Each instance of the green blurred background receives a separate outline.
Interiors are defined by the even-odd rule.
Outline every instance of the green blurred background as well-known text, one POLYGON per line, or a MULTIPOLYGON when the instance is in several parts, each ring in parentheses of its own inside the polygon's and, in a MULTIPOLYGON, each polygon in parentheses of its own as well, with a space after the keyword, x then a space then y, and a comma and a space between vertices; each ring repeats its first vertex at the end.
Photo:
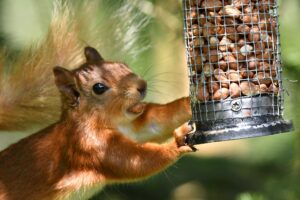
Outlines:
MULTIPOLYGON (((136 183, 109 186, 92 199, 115 200, 230 200, 300 200, 300 140, 299 129, 300 109, 298 105, 300 98, 300 84, 296 81, 300 75, 300 0, 281 0, 280 5, 280 27, 285 87, 287 91, 285 97, 285 118, 293 120, 296 132, 272 136, 202 145, 198 146, 198 152, 185 157, 163 172, 147 180, 136 183)), ((151 46, 138 57, 136 64, 132 66, 138 73, 141 66, 150 67, 147 76, 153 79, 154 88, 147 97, 149 101, 166 102, 188 94, 187 71, 185 61, 184 42, 182 34, 182 23, 181 2, 177 0, 138 0, 138 5, 145 15, 149 15, 151 20, 141 33, 141 37, 150 42, 151 46)), ((0 45, 8 48, 12 51, 17 51, 27 46, 33 41, 37 41, 45 35, 50 20, 52 5, 52 0, 0 0, 0 45)), ((0 133, 0 150, 29 133, 0 133)))

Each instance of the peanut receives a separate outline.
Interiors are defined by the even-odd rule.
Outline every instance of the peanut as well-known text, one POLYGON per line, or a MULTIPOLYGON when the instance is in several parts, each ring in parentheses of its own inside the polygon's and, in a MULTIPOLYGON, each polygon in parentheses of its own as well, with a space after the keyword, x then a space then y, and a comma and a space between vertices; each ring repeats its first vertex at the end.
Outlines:
POLYGON ((273 37, 269 35, 268 34, 263 32, 262 34, 261 32, 261 41, 264 42, 265 48, 272 49, 275 44, 274 45, 273 37))
POLYGON ((239 47, 236 47, 232 48, 232 53, 239 62, 244 61, 246 58, 241 52, 239 47))
POLYGON ((233 53, 227 52, 229 53, 224 53, 223 56, 224 56, 224 60, 228 62, 227 63, 229 64, 230 69, 238 70, 237 69, 238 64, 236 60, 236 58, 231 54, 233 53))
POLYGON ((240 87, 243 95, 250 96, 252 96, 258 94, 259 90, 254 83, 246 81, 242 81, 244 82, 241 82, 240 87))
POLYGON ((196 65, 201 65, 201 67, 206 60, 206 56, 205 55, 199 56, 201 55, 199 55, 191 57, 191 64, 196 65))
POLYGON ((229 89, 229 82, 222 82, 221 85, 221 87, 229 89))
POLYGON ((213 95, 213 100, 222 100, 226 99, 229 95, 229 90, 226 88, 221 88, 217 90, 213 95))
POLYGON ((208 90, 210 94, 214 94, 219 88, 220 90, 220 86, 218 82, 217 81, 213 81, 213 79, 210 80, 212 81, 209 81, 207 85, 208 85, 208 90))
POLYGON ((249 35, 248 36, 249 41, 251 42, 255 42, 255 43, 259 41, 260 39, 260 31, 258 27, 254 26, 250 31, 249 35))
POLYGON ((270 70, 270 64, 266 62, 259 62, 258 71, 260 71, 269 72, 270 70))
POLYGON ((227 70, 229 66, 224 60, 220 60, 218 63, 219 68, 223 70, 224 71, 226 71, 227 70))
POLYGON ((233 98, 235 98, 240 97, 242 93, 241 94, 241 89, 237 83, 231 83, 230 86, 230 90, 229 88, 230 93, 230 97, 233 98))
POLYGON ((227 17, 225 19, 225 23, 223 23, 227 26, 231 26, 230 25, 236 26, 238 23, 238 22, 235 18, 227 17))
POLYGON ((224 11, 223 11, 225 15, 227 15, 231 17, 238 18, 240 16, 241 12, 241 11, 232 5, 228 5, 224 7, 224 11))
POLYGON ((252 5, 247 5, 244 9, 244 13, 246 13, 247 14, 252 13, 253 7, 252 5))
POLYGON ((216 32, 217 30, 217 35, 221 35, 225 34, 225 30, 224 26, 220 25, 217 25, 217 29, 216 32))
POLYGON ((228 39, 225 35, 220 42, 219 45, 219 49, 222 51, 227 51, 232 48, 234 47, 234 46, 231 41, 232 40, 228 39))
POLYGON ((248 67, 250 70, 254 70, 258 68, 259 63, 255 57, 250 57, 248 60, 248 67))
POLYGON ((205 44, 206 45, 202 45, 201 47, 204 54, 207 55, 210 51, 210 50, 209 46, 205 44))
POLYGON ((271 84, 268 89, 268 91, 275 94, 276 95, 278 95, 279 91, 278 85, 277 87, 275 84, 271 84))
POLYGON ((249 4, 251 0, 231 0, 229 1, 230 3, 231 4, 235 7, 239 9, 244 6, 248 5, 249 4))
POLYGON ((254 76, 254 72, 250 70, 248 70, 245 68, 241 68, 240 71, 240 76, 245 79, 252 79, 254 76))
POLYGON ((263 53, 262 51, 262 53, 257 55, 256 58, 261 61, 267 61, 267 62, 272 60, 273 56, 273 52, 272 54, 273 51, 268 49, 265 49, 263 53))
POLYGON ((237 28, 237 31, 240 33, 250 33, 251 28, 247 25, 243 24, 241 26, 240 24, 237 28))
POLYGON ((199 86, 200 85, 204 86, 206 84, 207 80, 206 76, 205 78, 203 71, 200 75, 200 78, 199 76, 197 77, 198 79, 199 86))
POLYGON ((219 43, 219 39, 216 37, 210 37, 209 42, 209 43, 211 47, 211 48, 215 49, 219 43))
POLYGON ((202 0, 188 0, 190 1, 186 1, 186 6, 189 7, 193 7, 201 4, 202 0))
POLYGON ((274 6, 274 0, 261 0, 259 1, 258 2, 258 6, 259 10, 263 12, 264 11, 270 10, 268 9, 273 6, 274 6))
POLYGON ((200 34, 200 30, 198 29, 200 29, 198 25, 194 24, 193 26, 192 24, 192 35, 190 36, 199 36, 200 34))
POLYGON ((262 42, 258 42, 254 44, 254 50, 255 54, 260 54, 264 51, 265 47, 264 43, 262 42))
POLYGON ((267 93, 269 91, 267 85, 265 84, 260 84, 259 86, 260 88, 259 89, 260 93, 267 93))
POLYGON ((250 55, 253 51, 253 47, 250 45, 245 45, 241 47, 240 50, 241 54, 244 56, 250 55))
POLYGON ((192 10, 188 13, 187 18, 190 19, 197 19, 197 13, 196 9, 190 9, 192 10))
POLYGON ((219 0, 204 0, 201 5, 201 7, 210 11, 219 11, 222 7, 223 6, 221 1, 219 0))
POLYGON ((238 82, 240 80, 241 76, 236 70, 229 70, 227 73, 227 79, 228 77, 229 81, 234 82, 238 82))
POLYGON ((209 22, 218 24, 222 22, 221 16, 217 13, 213 12, 209 12, 208 15, 208 20, 209 22))
POLYGON ((215 69, 214 72, 214 76, 216 79, 217 80, 221 82, 228 82, 228 80, 225 72, 221 69, 215 69))
POLYGON ((217 31, 216 27, 217 29, 216 25, 213 24, 209 22, 206 22, 203 26, 203 35, 204 37, 208 37, 212 35, 216 34, 216 29, 217 31))
POLYGON ((273 77, 277 77, 278 71, 277 73, 277 68, 275 64, 274 63, 271 67, 271 76, 273 77))
POLYGON ((218 61, 218 60, 222 58, 222 54, 221 54, 216 50, 211 50, 209 54, 207 56, 207 60, 208 60, 212 63, 214 63, 218 61))
POLYGON ((246 39, 247 40, 241 39, 239 39, 237 44, 238 44, 239 47, 245 46, 245 45, 249 43, 250 42, 246 39))
POLYGON ((207 89, 208 88, 202 85, 199 85, 198 88, 198 96, 197 94, 198 99, 202 102, 209 100, 209 94, 207 89))
POLYGON ((247 14, 240 16, 240 20, 244 22, 242 23, 251 24, 257 24, 258 22, 258 17, 257 15, 253 15, 253 13, 251 14, 247 14))
POLYGON ((203 38, 196 38, 192 41, 191 45, 192 43, 192 46, 197 47, 201 46, 205 44, 205 42, 203 38))
POLYGON ((214 69, 213 65, 212 65, 208 63, 206 63, 205 65, 204 63, 203 72, 203 73, 205 77, 211 77, 214 73, 214 69))
POLYGON ((203 27, 206 22, 206 18, 204 14, 200 14, 199 19, 200 25, 203 27))
POLYGON ((228 80, 225 72, 221 69, 215 69, 214 72, 214 78, 218 81, 219 81, 222 87, 227 88, 229 87, 229 80, 228 80))
POLYGON ((258 72, 258 73, 254 75, 254 81, 258 83, 259 84, 263 84, 270 85, 272 83, 272 79, 270 77, 269 73, 262 72, 258 72))
POLYGON ((239 34, 237 34, 235 28, 233 27, 227 27, 225 28, 227 35, 227 36, 230 40, 234 41, 238 41, 239 39, 239 34))

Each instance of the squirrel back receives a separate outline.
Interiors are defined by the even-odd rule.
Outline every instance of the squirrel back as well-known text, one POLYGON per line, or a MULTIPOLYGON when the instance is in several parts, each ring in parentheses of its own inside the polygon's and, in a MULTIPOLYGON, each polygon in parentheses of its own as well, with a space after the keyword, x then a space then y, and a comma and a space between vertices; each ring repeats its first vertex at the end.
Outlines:
POLYGON ((71 69, 84 61, 81 51, 87 44, 92 43, 96 48, 103 49, 103 55, 109 55, 114 59, 125 58, 125 62, 129 64, 133 59, 140 52, 139 45, 136 45, 138 38, 138 32, 148 21, 147 17, 140 13, 130 5, 130 2, 124 1, 117 8, 111 3, 103 1, 93 2, 86 2, 75 4, 70 1, 65 1, 55 0, 52 17, 48 32, 45 39, 20 52, 20 53, 10 61, 5 50, 0 50, 0 130, 23 130, 41 127, 51 124, 59 119, 61 106, 58 92, 53 83, 52 68, 58 65, 63 66, 67 66, 71 69), (99 12, 100 7, 104 4, 109 4, 104 7, 109 8, 107 12, 99 12), (123 33, 131 37, 125 38, 123 33), (127 27, 131 27, 130 31, 127 27))

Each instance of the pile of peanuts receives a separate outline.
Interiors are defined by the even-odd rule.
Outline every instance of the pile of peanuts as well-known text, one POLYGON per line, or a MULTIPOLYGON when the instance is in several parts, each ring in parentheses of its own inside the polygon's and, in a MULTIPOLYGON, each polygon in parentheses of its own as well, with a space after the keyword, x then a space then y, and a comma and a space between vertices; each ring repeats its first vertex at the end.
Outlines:
POLYGON ((185 7, 186 26, 188 58, 188 63, 192 70, 192 80, 198 84, 198 98, 201 102, 211 100, 223 100, 229 98, 236 98, 242 96, 251 96, 265 93, 269 93, 277 95, 279 91, 279 85, 278 81, 279 75, 278 63, 276 62, 277 40, 275 9, 273 9, 275 5, 274 0, 187 0, 185 7))

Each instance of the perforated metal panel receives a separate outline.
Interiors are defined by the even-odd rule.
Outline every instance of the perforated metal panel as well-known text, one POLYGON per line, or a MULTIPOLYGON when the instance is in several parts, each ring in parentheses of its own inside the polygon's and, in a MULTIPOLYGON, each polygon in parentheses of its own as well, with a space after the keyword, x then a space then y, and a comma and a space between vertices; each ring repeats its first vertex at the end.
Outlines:
MULTIPOLYGON (((186 46, 186 51, 190 80, 190 92, 193 115, 192 121, 196 124, 198 133, 202 138, 218 130, 220 134, 225 134, 221 130, 226 132, 231 128, 251 125, 253 127, 267 121, 278 122, 276 130, 268 133, 255 129, 261 136, 289 130, 293 127, 289 123, 282 120, 283 104, 283 89, 281 75, 281 62, 278 17, 278 5, 276 0, 183 0, 184 26, 184 34, 186 46), (281 124, 285 126, 284 130, 280 128, 281 124)), ((238 133, 235 137, 228 137, 228 139, 244 138, 250 135, 238 133)), ((225 140, 223 139, 212 139, 203 142, 225 140)))

